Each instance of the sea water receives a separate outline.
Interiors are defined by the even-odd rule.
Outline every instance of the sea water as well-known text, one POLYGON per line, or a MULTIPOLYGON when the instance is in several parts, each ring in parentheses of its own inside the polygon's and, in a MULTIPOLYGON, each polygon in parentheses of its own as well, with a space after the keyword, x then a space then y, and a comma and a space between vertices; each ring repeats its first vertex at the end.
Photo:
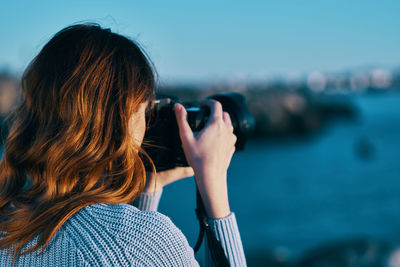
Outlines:
MULTIPOLYGON (((400 94, 371 94, 351 97, 359 112, 359 118, 352 122, 335 122, 312 138, 260 140, 249 142, 245 151, 235 154, 230 165, 228 181, 231 207, 237 218, 245 251, 249 254, 262 253, 277 250, 287 255, 296 257, 309 249, 327 242, 358 237, 370 237, 400 244, 400 94)), ((195 204, 195 192, 193 179, 187 179, 165 187, 159 210, 169 216, 187 237, 190 244, 194 245, 197 236, 198 228, 194 212, 195 204)))

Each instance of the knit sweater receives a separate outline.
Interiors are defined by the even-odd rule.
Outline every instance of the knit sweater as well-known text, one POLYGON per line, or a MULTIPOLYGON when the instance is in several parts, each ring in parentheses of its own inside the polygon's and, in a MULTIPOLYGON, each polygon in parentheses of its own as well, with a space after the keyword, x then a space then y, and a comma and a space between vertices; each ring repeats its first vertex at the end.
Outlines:
MULTIPOLYGON (((43 252, 37 251, 18 257, 15 266, 107 266, 198 266, 193 251, 183 234, 172 222, 168 217, 156 212, 161 194, 159 192, 154 194, 143 193, 133 204, 118 204, 114 205, 97 203, 86 207, 76 213, 59 229, 43 252)), ((208 220, 212 230, 221 244, 227 256, 231 266, 247 266, 236 221, 235 216, 233 213, 223 219, 208 220)), ((12 254, 8 255, 8 249, 0 250, 0 266, 11 266, 12 260, 12 254)), ((38 241, 38 236, 28 243, 28 248, 38 241)), ((206 256, 206 265, 210 265, 210 258, 206 256)))

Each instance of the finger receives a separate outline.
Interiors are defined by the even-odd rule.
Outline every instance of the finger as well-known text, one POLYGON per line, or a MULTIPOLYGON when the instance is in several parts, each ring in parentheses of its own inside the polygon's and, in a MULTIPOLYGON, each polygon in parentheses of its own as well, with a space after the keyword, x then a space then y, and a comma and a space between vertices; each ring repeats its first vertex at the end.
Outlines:
POLYGON ((223 118, 223 111, 221 103, 215 100, 211 99, 208 100, 201 103, 207 106, 210 108, 210 117, 209 122, 211 122, 215 120, 218 120, 223 118))
POLYGON ((223 119, 226 125, 233 131, 233 127, 232 122, 230 116, 228 112, 223 112, 223 119))
POLYGON ((228 112, 223 112, 223 118, 224 122, 228 124, 232 124, 230 116, 228 112))
POLYGON ((179 128, 179 133, 182 141, 185 142, 191 142, 194 137, 193 133, 187 121, 187 113, 183 105, 179 104, 175 104, 174 108, 178 126, 179 128))
POLYGON ((236 144, 237 140, 237 136, 234 134, 233 133, 232 141, 234 145, 236 144))

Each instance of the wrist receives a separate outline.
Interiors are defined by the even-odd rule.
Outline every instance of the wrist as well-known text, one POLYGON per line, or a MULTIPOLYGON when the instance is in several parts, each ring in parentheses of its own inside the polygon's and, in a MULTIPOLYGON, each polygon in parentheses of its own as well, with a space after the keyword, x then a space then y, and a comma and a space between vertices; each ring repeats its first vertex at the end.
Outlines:
POLYGON ((227 216, 231 213, 229 203, 227 186, 226 181, 226 173, 224 177, 220 175, 218 176, 202 174, 198 174, 196 177, 196 182, 207 214, 208 218, 212 219, 216 219, 223 218, 227 216))
POLYGON ((194 169, 195 177, 203 178, 201 179, 204 180, 215 181, 219 181, 223 180, 226 181, 227 174, 227 170, 219 170, 216 168, 197 168, 199 169, 194 169))
POLYGON ((210 219, 218 219, 223 218, 228 216, 231 212, 228 200, 220 200, 222 199, 217 200, 213 200, 202 197, 202 198, 207 216, 210 219))

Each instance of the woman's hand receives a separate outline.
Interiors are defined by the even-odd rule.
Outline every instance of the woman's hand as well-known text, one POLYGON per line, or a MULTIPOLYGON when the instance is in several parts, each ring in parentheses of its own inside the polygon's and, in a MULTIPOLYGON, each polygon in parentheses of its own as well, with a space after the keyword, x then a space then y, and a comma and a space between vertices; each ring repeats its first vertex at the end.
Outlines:
POLYGON ((230 214, 227 187, 227 170, 234 152, 235 148, 236 137, 233 133, 233 127, 228 113, 223 112, 221 103, 213 100, 204 103, 209 106, 211 111, 209 119, 206 126, 195 136, 190 127, 186 119, 187 113, 182 105, 176 103, 175 110, 181 139, 186 158, 188 162, 193 168, 195 174, 197 185, 206 209, 207 215, 211 218, 220 218, 225 217, 230 214))
POLYGON ((171 183, 184 178, 189 177, 194 175, 194 173, 192 167, 176 167, 176 168, 160 172, 154 173, 150 172, 146 172, 146 185, 144 189, 144 192, 148 193, 152 193, 156 192, 161 191, 163 187, 171 183))

